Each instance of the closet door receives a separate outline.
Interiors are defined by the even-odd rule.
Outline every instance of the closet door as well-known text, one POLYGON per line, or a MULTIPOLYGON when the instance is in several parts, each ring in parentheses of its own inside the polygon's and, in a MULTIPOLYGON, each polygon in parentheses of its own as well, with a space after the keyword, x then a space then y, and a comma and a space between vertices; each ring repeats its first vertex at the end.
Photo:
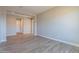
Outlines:
POLYGON ((20 20, 17 20, 16 18, 16 33, 20 32, 20 31, 21 27, 20 29, 21 24, 20 20))
POLYGON ((31 33, 31 20, 27 18, 24 18, 24 33, 26 33, 24 34, 31 33))
POLYGON ((20 18, 16 19, 16 25, 17 33, 23 33, 24 26, 24 22, 23 18, 18 17, 20 18))

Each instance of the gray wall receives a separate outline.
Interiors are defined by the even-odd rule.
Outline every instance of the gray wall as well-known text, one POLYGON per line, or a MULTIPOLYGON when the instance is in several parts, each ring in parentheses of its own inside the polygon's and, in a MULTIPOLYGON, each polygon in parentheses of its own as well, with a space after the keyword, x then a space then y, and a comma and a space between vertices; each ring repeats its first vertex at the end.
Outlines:
POLYGON ((58 40, 69 42, 74 44, 78 44, 79 46, 79 7, 56 7, 52 9, 38 15, 37 28, 37 34, 40 35, 48 37, 57 39, 58 40))
POLYGON ((7 31, 6 29, 7 33, 6 31, 7 35, 7 36, 16 35, 16 17, 12 15, 7 15, 7 19, 6 24, 7 26, 6 27, 7 31))

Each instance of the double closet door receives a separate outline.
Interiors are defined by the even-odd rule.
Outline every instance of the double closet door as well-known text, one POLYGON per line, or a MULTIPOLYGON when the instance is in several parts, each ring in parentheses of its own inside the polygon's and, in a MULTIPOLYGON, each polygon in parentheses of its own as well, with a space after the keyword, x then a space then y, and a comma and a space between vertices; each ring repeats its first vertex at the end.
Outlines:
POLYGON ((32 31, 31 26, 31 20, 28 18, 22 18, 18 20, 16 20, 16 27, 17 33, 22 33, 26 34, 27 33, 31 33, 31 29, 32 31))

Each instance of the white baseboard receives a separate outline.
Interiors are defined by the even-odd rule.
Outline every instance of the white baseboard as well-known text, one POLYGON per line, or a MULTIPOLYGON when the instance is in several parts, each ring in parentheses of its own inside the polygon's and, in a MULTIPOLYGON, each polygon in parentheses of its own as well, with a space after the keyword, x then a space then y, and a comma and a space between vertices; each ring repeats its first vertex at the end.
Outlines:
POLYGON ((14 34, 7 34, 7 36, 11 36, 16 35, 16 33, 14 34))
POLYGON ((0 43, 6 42, 8 40, 1 40, 0 43))
POLYGON ((79 44, 74 43, 65 41, 59 40, 61 39, 56 39, 49 37, 38 34, 37 36, 40 36, 46 38, 57 41, 67 44, 74 46, 79 47, 79 44))

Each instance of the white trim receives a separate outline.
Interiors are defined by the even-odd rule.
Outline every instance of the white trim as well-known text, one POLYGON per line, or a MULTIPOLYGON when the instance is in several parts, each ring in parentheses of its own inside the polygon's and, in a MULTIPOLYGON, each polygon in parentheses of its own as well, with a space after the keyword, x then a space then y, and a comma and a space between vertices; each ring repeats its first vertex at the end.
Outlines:
POLYGON ((11 36, 16 35, 16 33, 14 34, 7 34, 7 36, 11 36))
POLYGON ((37 16, 35 16, 35 35, 37 35, 37 16))
POLYGON ((37 35, 37 16, 35 14, 34 18, 35 17, 33 21, 32 19, 32 33, 35 35, 37 35))
POLYGON ((45 36, 38 34, 37 36, 45 37, 46 38, 57 41, 68 44, 74 46, 79 47, 79 44, 74 43, 70 42, 64 41, 57 39, 45 36))
POLYGON ((8 40, 1 40, 0 43, 6 42, 8 40))

